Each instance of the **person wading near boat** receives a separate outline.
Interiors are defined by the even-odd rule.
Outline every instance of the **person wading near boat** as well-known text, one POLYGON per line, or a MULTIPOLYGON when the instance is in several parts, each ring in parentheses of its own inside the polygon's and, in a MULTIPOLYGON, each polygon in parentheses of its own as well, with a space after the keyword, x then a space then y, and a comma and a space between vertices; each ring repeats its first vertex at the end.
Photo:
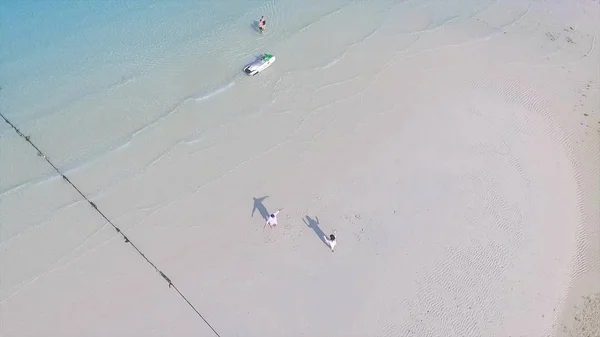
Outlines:
POLYGON ((259 20, 258 27, 259 28, 261 33, 266 29, 266 21, 264 17, 265 16, 261 16, 261 19, 259 20))

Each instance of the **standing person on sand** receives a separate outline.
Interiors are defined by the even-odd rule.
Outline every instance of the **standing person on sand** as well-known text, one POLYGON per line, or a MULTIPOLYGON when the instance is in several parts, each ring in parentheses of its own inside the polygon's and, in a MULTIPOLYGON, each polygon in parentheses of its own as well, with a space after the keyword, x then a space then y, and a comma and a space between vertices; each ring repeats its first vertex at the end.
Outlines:
POLYGON ((281 209, 278 209, 277 211, 271 214, 267 220, 266 225, 268 225, 272 228, 277 226, 278 221, 277 220, 277 216, 281 209))
POLYGON ((336 238, 336 234, 337 234, 336 230, 334 230, 332 235, 331 233, 328 238, 326 235, 323 236, 327 243, 330 247, 332 252, 334 252, 334 249, 337 243, 336 238))
POLYGON ((266 28, 266 21, 264 17, 265 16, 261 16, 261 19, 259 20, 258 27, 259 28, 261 33, 263 33, 266 28))

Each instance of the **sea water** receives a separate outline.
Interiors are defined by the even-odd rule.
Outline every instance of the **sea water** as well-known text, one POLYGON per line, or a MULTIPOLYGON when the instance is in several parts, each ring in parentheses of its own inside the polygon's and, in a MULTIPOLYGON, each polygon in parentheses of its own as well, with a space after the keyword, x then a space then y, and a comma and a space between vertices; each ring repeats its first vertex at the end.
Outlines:
MULTIPOLYGON (((272 52, 273 47, 320 17, 348 5, 346 1, 319 2, 229 1, 106 1, 3 1, 0 6, 0 105, 2 113, 36 139, 48 137, 42 148, 55 150, 53 158, 60 165, 84 161, 122 144, 125 139, 175 108, 187 99, 206 100, 233 87, 242 67, 261 52, 272 52), (268 21, 268 33, 261 36, 255 23, 264 14, 268 21)), ((1 180, 0 193, 12 188, 40 173, 35 171, 22 177, 16 172, 1 180)), ((7 126, 3 124, 0 128, 5 135, 7 126)), ((26 162, 18 165, 27 167, 26 162)))
MULTIPOLYGON (((218 129, 225 124, 270 108, 282 113, 296 106, 298 115, 342 99, 333 91, 321 90, 332 84, 343 83, 375 73, 392 57, 420 39, 422 33, 469 18, 492 5, 494 1, 480 0, 444 1, 437 0, 401 1, 384 0, 380 1, 317 0, 301 1, 206 0, 196 1, 0 1, 0 111, 32 139, 57 167, 69 175, 88 174, 80 181, 88 192, 99 193, 153 164, 177 144, 200 142, 204 134, 218 129), (275 65, 256 77, 249 77, 242 73, 243 67, 262 53, 272 53, 278 57, 275 65), (261 35, 256 25, 261 14, 267 18, 267 31, 261 35), (280 102, 290 102, 290 106, 282 106, 280 102)), ((56 180, 57 174, 2 122, 0 126, 0 194, 6 206, 12 193, 26 187, 39 194, 40 183, 56 180)))

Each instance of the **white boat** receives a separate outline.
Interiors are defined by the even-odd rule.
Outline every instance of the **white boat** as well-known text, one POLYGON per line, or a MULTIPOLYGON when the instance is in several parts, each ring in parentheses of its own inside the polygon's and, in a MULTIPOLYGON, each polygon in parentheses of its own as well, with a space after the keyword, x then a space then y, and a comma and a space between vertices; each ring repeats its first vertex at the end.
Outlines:
POLYGON ((257 74, 257 73, 261 72, 273 64, 276 59, 275 56, 268 54, 263 54, 262 57, 253 62, 249 64, 244 68, 244 72, 248 75, 252 76, 257 74))

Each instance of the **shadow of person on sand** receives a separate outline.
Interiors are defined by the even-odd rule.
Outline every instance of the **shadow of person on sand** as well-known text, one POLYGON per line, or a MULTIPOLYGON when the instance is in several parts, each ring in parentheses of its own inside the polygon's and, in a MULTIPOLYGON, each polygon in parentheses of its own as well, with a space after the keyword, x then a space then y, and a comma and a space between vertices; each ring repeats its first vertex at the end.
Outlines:
POLYGON ((312 229, 318 237, 324 244, 328 246, 328 245, 324 238, 325 234, 320 228, 319 225, 319 221, 318 217, 315 217, 315 219, 313 219, 309 216, 305 216, 305 220, 304 218, 303 221, 307 226, 308 227, 312 229))
POLYGON ((257 198, 253 197, 254 202, 253 204, 253 208, 251 216, 253 217, 254 214, 257 209, 259 213, 260 213, 264 220, 266 220, 269 218, 270 214, 266 208, 263 203, 264 200, 270 196, 262 196, 264 197, 257 198))
POLYGON ((259 21, 256 20, 255 19, 251 25, 252 29, 257 32, 259 33, 261 32, 259 26, 259 21))

